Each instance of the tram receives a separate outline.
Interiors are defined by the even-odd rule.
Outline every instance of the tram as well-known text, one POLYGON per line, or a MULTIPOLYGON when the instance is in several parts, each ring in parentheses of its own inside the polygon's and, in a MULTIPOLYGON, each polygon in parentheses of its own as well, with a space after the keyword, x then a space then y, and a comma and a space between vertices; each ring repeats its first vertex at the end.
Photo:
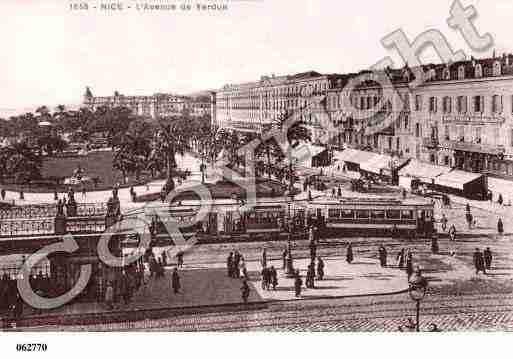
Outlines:
POLYGON ((178 233, 169 233, 178 230, 185 238, 193 236, 201 229, 201 222, 196 223, 197 208, 193 206, 174 206, 166 209, 160 209, 158 212, 162 211, 162 213, 158 213, 153 216, 151 220, 151 230, 158 236, 164 237, 171 236, 173 239, 178 233))
POLYGON ((274 234, 270 237, 276 237, 284 229, 285 219, 285 209, 283 205, 257 205, 252 209, 244 213, 242 217, 242 221, 244 225, 245 232, 252 238, 257 234, 274 234))
POLYGON ((317 217, 322 216, 324 225, 322 229, 325 236, 339 235, 362 236, 400 236, 405 235, 410 237, 423 236, 430 236, 434 230, 433 204, 429 202, 408 200, 404 201, 389 199, 377 199, 347 198, 337 201, 312 203, 310 210, 315 212, 317 217))

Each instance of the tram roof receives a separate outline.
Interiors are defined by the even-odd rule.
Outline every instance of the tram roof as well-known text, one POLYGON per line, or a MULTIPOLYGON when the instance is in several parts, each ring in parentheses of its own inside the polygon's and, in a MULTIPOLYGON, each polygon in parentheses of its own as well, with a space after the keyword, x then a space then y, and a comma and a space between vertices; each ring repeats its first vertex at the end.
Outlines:
POLYGON ((334 199, 325 199, 321 201, 313 201, 312 204, 323 205, 349 204, 350 205, 414 205, 429 205, 432 203, 428 200, 423 198, 408 198, 404 199, 390 198, 366 198, 360 197, 350 198, 346 197, 338 200, 334 199))

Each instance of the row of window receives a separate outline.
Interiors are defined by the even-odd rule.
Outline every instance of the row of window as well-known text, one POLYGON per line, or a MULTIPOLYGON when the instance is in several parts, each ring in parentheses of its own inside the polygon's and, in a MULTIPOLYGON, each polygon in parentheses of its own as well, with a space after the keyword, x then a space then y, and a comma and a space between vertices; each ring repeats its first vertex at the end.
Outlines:
MULTIPOLYGON (((471 106, 470 111, 477 113, 483 113, 485 110, 485 96, 471 96, 471 106)), ((455 112, 460 114, 469 112, 468 100, 467 96, 457 96, 455 103, 456 107, 455 112)), ((491 98, 491 113, 503 113, 503 97, 499 95, 493 95, 491 98)), ((442 97, 442 112, 448 114, 453 111, 453 98, 449 96, 442 97)), ((433 96, 429 97, 429 112, 434 113, 438 112, 438 98, 433 96)), ((422 97, 417 94, 415 104, 415 111, 422 111, 422 97)), ((512 112, 513 110, 513 96, 511 97, 512 105, 512 112)))
POLYGON ((410 210, 349 210, 333 208, 328 210, 328 218, 359 219, 414 219, 414 212, 410 210))

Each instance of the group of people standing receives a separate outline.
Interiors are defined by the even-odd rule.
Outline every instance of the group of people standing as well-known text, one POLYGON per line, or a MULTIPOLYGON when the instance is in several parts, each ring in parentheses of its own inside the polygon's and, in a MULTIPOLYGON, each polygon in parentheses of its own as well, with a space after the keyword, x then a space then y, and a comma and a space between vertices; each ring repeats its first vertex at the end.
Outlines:
POLYGON ((481 272, 486 275, 486 270, 490 270, 493 258, 493 254, 488 246, 482 253, 479 248, 475 248, 475 251, 473 255, 473 261, 476 272, 476 276, 479 272, 481 272))
POLYGON ((227 271, 228 277, 233 278, 242 278, 249 279, 249 278, 244 258, 237 250, 230 252, 226 262, 227 266, 227 271))

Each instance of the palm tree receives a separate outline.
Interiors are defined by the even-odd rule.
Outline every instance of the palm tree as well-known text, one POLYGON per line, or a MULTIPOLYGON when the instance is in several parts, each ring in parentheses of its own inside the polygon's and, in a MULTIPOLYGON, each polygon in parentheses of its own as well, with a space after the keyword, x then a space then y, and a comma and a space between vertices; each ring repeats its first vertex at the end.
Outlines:
POLYGON ((121 171, 123 178, 123 182, 126 183, 126 177, 127 173, 135 173, 137 181, 138 181, 141 173, 147 166, 147 161, 151 151, 151 146, 150 148, 152 128, 146 121, 138 120, 131 123, 128 131, 123 136, 119 143, 115 148, 115 154, 113 160, 113 167, 121 171))
MULTIPOLYGON (((288 173, 290 183, 289 185, 292 190, 295 174, 292 166, 291 149, 297 146, 302 141, 307 142, 311 142, 311 131, 306 127, 306 123, 302 119, 298 118, 297 113, 286 111, 277 117, 271 124, 271 129, 276 130, 285 135, 283 136, 287 143, 276 143, 284 152, 285 150, 289 153, 283 153, 289 158, 288 173)), ((276 140, 276 136, 271 139, 276 140)))
POLYGON ((159 123, 160 127, 154 139, 154 147, 150 155, 150 159, 154 159, 160 157, 165 159, 165 166, 167 173, 166 182, 162 190, 167 193, 171 192, 175 187, 173 177, 176 166, 176 155, 179 154, 183 156, 186 151, 190 149, 189 141, 190 137, 190 131, 188 127, 188 122, 182 118, 172 118, 169 120, 164 120, 159 123))

